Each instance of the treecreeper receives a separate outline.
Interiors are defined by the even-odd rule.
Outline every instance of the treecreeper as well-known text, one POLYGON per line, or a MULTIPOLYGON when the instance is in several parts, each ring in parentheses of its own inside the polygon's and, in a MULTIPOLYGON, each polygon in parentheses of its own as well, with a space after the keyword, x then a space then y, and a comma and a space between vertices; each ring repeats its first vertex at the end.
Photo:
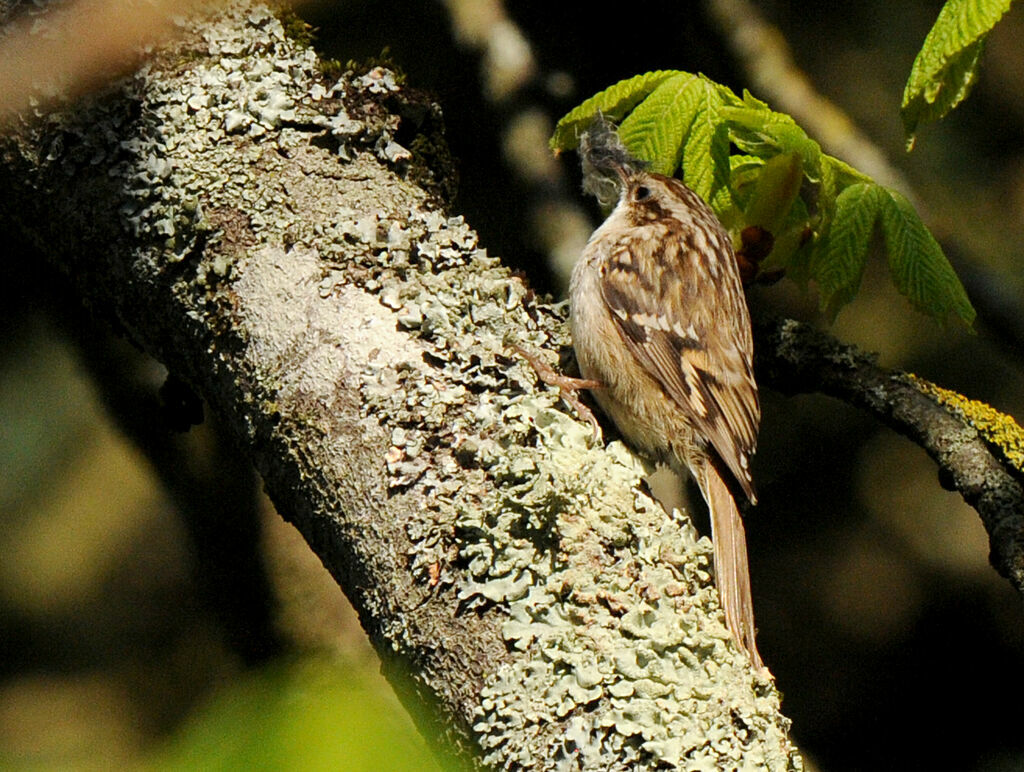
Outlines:
POLYGON ((595 230, 571 273, 570 300, 573 348, 585 386, 628 442, 639 452, 695 478, 710 511, 716 580, 728 629, 759 671, 765 670, 756 645, 745 531, 736 500, 740 496, 757 503, 749 461, 756 447, 761 410, 752 367, 753 343, 749 313, 731 239, 708 205, 681 181, 651 172, 624 147, 611 123, 599 115, 581 139, 584 188, 606 205, 617 202, 607 219, 595 230))

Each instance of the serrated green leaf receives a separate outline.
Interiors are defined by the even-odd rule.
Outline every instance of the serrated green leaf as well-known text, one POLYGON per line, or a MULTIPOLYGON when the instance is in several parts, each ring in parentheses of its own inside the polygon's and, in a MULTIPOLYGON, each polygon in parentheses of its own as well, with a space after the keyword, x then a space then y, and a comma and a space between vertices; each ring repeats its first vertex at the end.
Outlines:
POLYGON ((841 187, 845 187, 854 184, 866 182, 874 182, 871 177, 859 171, 836 157, 825 154, 822 154, 823 167, 826 163, 831 167, 831 171, 834 175, 836 184, 841 187))
POLYGON ((734 201, 740 208, 745 209, 750 198, 756 186, 756 182, 766 161, 762 158, 750 155, 738 155, 730 156, 730 187, 733 192, 734 201))
POLYGON ((744 89, 741 100, 734 106, 745 106, 755 110, 764 111, 769 113, 773 112, 767 102, 761 100, 756 97, 748 89, 744 89))
POLYGON ((717 114, 722 102, 721 87, 701 76, 682 73, 664 82, 632 111, 619 128, 619 136, 631 153, 649 162, 653 171, 670 176, 681 167, 684 181, 704 199, 723 209, 731 204, 727 195, 729 176, 729 138, 717 114))
POLYGON ((699 98, 699 77, 688 73, 679 73, 663 82, 626 117, 619 126, 619 137, 632 154, 648 162, 652 171, 662 174, 671 175, 679 165, 684 151, 684 139, 689 133, 699 98))
POLYGON ((568 113, 559 121, 549 142, 550 148, 556 152, 575 149, 578 145, 581 136, 599 111, 609 118, 618 121, 656 89, 665 81, 680 74, 679 71, 666 70, 647 73, 623 80, 588 99, 568 113))
POLYGON ((815 203, 824 228, 826 228, 834 215, 836 204, 836 199, 842 189, 839 178, 837 167, 826 160, 820 166, 820 170, 817 188, 817 198, 815 203))
POLYGON ((733 174, 735 174, 742 170, 759 168, 764 165, 766 159, 756 156, 736 153, 730 156, 730 167, 733 174))
POLYGON ((720 120, 719 111, 723 104, 722 87, 700 75, 697 83, 690 85, 695 93, 693 117, 689 133, 685 140, 681 162, 684 182, 719 211, 732 204, 729 192, 730 169, 729 152, 730 141, 726 125, 720 120))
POLYGON ((966 98, 976 78, 977 67, 986 36, 1009 8, 1012 0, 948 0, 928 34, 912 66, 903 97, 901 113, 907 138, 907 150, 912 149, 917 129, 921 124, 939 120, 966 98))
POLYGON ((563 119, 551 146, 572 146, 599 108, 613 118, 624 115, 618 134, 631 153, 651 163, 654 171, 671 175, 681 164, 684 181, 708 202, 734 237, 749 224, 767 228, 775 237, 774 249, 762 266, 784 268, 790 278, 804 284, 813 279, 820 290, 822 308, 833 315, 858 292, 867 256, 874 249, 886 248, 894 283, 915 307, 941 318, 954 314, 969 324, 975 315, 963 289, 938 246, 907 201, 840 160, 826 154, 789 116, 774 111, 745 91, 742 99, 725 87, 702 76, 678 71, 661 71, 622 82, 586 102, 563 119))
POLYGON ((736 209, 731 190, 728 186, 722 186, 715 191, 708 203, 727 230, 731 229, 730 224, 736 220, 736 209))
POLYGON ((914 208, 904 196, 892 190, 885 190, 885 200, 879 215, 888 256, 891 275, 898 290, 907 297, 917 309, 944 320, 954 313, 970 328, 976 315, 963 287, 940 246, 924 225, 914 208))
POLYGON ((845 188, 835 199, 835 211, 828 229, 813 251, 808 267, 809 277, 815 281, 819 288, 821 308, 833 319, 840 309, 853 298, 859 288, 866 260, 871 246, 874 229, 886 196, 884 189, 872 183, 859 183, 845 188))

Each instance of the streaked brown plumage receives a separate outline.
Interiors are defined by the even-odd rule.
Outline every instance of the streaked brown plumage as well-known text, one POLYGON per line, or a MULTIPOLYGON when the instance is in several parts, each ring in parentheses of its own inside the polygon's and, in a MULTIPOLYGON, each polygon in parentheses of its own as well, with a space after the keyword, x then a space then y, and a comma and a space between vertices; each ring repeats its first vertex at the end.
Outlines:
POLYGON ((599 120, 581 145, 589 188, 600 197, 608 192, 610 173, 620 192, 617 206, 591 238, 573 272, 570 291, 573 344, 582 375, 603 385, 592 394, 629 442, 641 452, 694 476, 710 509, 718 586, 728 627, 757 668, 763 667, 756 645, 745 534, 729 481, 756 503, 749 463, 756 446, 760 409, 752 368, 752 337, 748 310, 729 236, 708 206, 679 180, 648 172, 625 151, 609 125, 599 120))

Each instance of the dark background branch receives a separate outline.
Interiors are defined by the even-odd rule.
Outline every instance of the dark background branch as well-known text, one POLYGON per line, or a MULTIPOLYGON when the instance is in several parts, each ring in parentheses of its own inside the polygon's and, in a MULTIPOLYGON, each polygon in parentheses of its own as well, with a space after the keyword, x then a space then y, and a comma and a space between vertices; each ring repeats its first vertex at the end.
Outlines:
POLYGON ((842 343, 810 326, 790 320, 777 320, 756 325, 758 381, 787 394, 820 392, 857 406, 924 448, 937 464, 942 485, 961 494, 966 502, 978 510, 990 538, 992 564, 1020 592, 1024 593, 1024 495, 1017 471, 998 455, 964 419, 950 412, 918 388, 907 374, 879 367, 874 357, 842 343))

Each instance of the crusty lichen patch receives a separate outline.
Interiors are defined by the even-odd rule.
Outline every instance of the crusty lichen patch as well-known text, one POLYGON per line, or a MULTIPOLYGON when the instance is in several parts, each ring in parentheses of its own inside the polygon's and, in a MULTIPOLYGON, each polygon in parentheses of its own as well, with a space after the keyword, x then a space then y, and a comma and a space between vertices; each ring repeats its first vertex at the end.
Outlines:
MULTIPOLYGON (((787 769, 796 764, 777 721, 778 697, 769 683, 755 681, 744 657, 735 651, 719 618, 709 575, 710 547, 678 513, 672 517, 637 488, 644 469, 618 442, 606 452, 585 449, 588 428, 547 407, 529 412, 541 438, 528 466, 499 489, 496 518, 463 511, 462 525, 475 536, 464 548, 474 554, 463 596, 502 600, 510 613, 502 632, 511 646, 525 654, 501 669, 484 689, 476 725, 491 762, 502 768, 545 769, 629 769, 651 761, 673 768, 787 769), (508 738, 530 737, 526 744, 508 738)), ((510 452, 493 470, 498 477, 524 465, 519 452, 510 452)))
POLYGON ((1000 412, 984 402, 970 399, 956 392, 942 388, 913 374, 908 374, 907 379, 918 389, 955 414, 967 421, 981 436, 985 441, 994 446, 1017 471, 1024 471, 1024 429, 1010 416, 1000 412))
MULTIPOLYGON (((336 232, 324 232, 319 214, 334 205, 340 224, 356 211, 326 200, 311 208, 301 199, 303 180, 286 173, 293 155, 308 153, 311 136, 328 145, 338 156, 365 163, 364 154, 393 167, 408 163, 412 154, 393 139, 399 119, 375 103, 398 89, 392 74, 384 70, 344 76, 334 84, 325 83, 314 51, 287 38, 279 20, 265 7, 224 3, 211 10, 199 36, 184 36, 105 94, 65 111, 50 113, 28 123, 25 133, 43 141, 39 167, 58 166, 68 180, 77 178, 84 167, 102 167, 121 190, 118 220, 144 260, 161 269, 178 262, 190 263, 182 273, 185 280, 213 283, 228 276, 237 253, 221 225, 237 222, 237 212, 246 211, 245 228, 257 243, 286 234, 290 242, 323 244, 346 234, 344 225, 336 232), (174 77, 165 77, 167 67, 177 68, 174 77), (361 102, 351 95, 371 95, 361 102)), ((323 169, 310 167, 307 174, 321 173, 323 169)))

